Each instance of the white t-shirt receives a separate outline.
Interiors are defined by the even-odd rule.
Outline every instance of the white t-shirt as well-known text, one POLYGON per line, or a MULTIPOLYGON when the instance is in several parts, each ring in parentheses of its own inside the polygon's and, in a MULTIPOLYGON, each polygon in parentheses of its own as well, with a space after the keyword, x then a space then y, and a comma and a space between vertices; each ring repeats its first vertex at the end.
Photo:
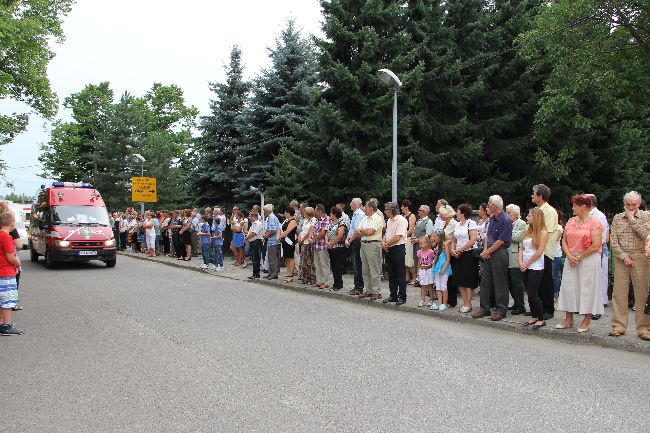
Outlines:
MULTIPOLYGON (((456 240, 456 249, 462 248, 469 239, 469 232, 472 230, 477 230, 477 223, 472 220, 467 220, 465 224, 461 225, 461 223, 457 221, 454 231, 454 236, 456 240)), ((469 248, 472 249, 477 248, 477 244, 475 243, 469 248)))
POLYGON ((562 226, 558 224, 558 231, 559 235, 558 236, 554 254, 555 259, 556 258, 561 258, 563 255, 561 244, 561 240, 563 232, 563 230, 562 226))
MULTIPOLYGON (((525 263, 534 255, 537 250, 532 244, 532 238, 527 238, 523 240, 523 245, 524 249, 523 254, 523 262, 525 263)), ((544 258, 545 256, 543 251, 539 258, 528 267, 529 270, 544 270, 544 258)))

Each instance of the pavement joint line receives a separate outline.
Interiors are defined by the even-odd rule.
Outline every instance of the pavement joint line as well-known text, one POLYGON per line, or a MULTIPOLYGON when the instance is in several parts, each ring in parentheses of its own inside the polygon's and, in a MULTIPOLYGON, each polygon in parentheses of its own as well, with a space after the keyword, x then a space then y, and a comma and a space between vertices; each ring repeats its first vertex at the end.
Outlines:
POLYGON ((455 310, 449 310, 444 313, 431 313, 428 308, 421 308, 406 306, 397 306, 379 301, 371 301, 367 298, 362 299, 343 293, 320 290, 283 283, 279 281, 270 281, 263 278, 255 280, 243 279, 210 271, 181 262, 170 261, 144 255, 125 252, 119 252, 120 255, 144 261, 192 271, 207 275, 234 281, 269 286, 285 290, 333 299, 339 299, 350 303, 402 313, 413 314, 459 323, 506 331, 517 334, 533 336, 577 345, 602 347, 630 352, 650 355, 650 344, 644 344, 591 333, 578 334, 573 328, 567 331, 557 330, 550 328, 542 330, 532 330, 518 325, 520 321, 506 320, 491 322, 489 318, 475 319, 465 315, 455 314, 455 310))

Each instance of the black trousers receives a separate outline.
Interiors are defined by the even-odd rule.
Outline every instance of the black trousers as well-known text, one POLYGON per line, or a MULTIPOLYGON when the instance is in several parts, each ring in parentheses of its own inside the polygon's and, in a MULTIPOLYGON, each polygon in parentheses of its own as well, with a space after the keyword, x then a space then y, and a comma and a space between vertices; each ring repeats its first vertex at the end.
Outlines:
POLYGON ((163 252, 165 254, 169 254, 170 252, 170 239, 168 235, 164 234, 162 234, 161 237, 162 238, 163 252))
POLYGON ((330 266, 333 276, 333 289, 341 289, 343 286, 343 281, 342 277, 344 273, 345 267, 345 248, 334 248, 329 250, 330 266))
POLYGON ((360 251, 361 245, 361 240, 358 238, 352 242, 350 247, 351 249, 352 262, 354 275, 354 289, 362 293, 364 288, 364 283, 362 271, 362 264, 360 251))
POLYGON ((389 283, 390 297, 394 299, 401 299, 406 300, 406 287, 405 264, 405 245, 396 245, 389 248, 385 255, 385 259, 389 276, 389 283))
POLYGON ((125 231, 125 232, 120 233, 119 239, 120 241, 119 249, 121 250, 125 250, 127 248, 128 244, 128 232, 125 231))
POLYGON ((544 313, 552 315, 554 314, 554 287, 552 275, 552 261, 554 261, 545 255, 544 258, 544 267, 540 290, 540 296, 542 301, 544 313))
POLYGON ((543 314, 544 312, 542 300, 540 296, 540 290, 544 274, 544 270, 527 270, 523 275, 524 282, 528 296, 529 305, 531 312, 531 316, 539 320, 543 320, 543 314))
POLYGON ((258 239, 250 242, 249 245, 250 245, 249 249, 252 263, 253 271, 253 275, 251 275, 255 278, 260 278, 261 249, 262 241, 258 239))
POLYGON ((180 234, 177 232, 173 232, 172 235, 172 241, 174 245, 176 257, 180 258, 185 256, 185 249, 180 234))

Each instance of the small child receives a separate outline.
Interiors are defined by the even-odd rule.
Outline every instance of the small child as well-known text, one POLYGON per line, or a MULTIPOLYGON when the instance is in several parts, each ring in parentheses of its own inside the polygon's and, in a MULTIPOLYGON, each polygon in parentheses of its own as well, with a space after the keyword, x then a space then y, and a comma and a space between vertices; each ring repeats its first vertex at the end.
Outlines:
POLYGON ((212 231, 213 235, 212 236, 213 259, 214 263, 212 268, 217 271, 223 271, 224 269, 222 246, 223 246, 223 230, 221 224, 221 217, 217 217, 213 219, 212 231))
POLYGON ((210 262, 211 236, 211 228, 207 221, 205 216, 201 214, 197 235, 199 236, 203 261, 203 265, 201 265, 201 269, 208 269, 210 262))
POLYGON ((447 307, 447 302, 448 298, 447 287, 448 278, 453 273, 450 264, 450 248, 449 243, 445 239, 445 234, 443 230, 438 229, 437 232, 438 238, 436 250, 437 250, 437 258, 433 269, 433 273, 439 305, 432 303, 431 310, 445 311, 447 307))
POLYGON ((21 265, 16 256, 14 241, 9 233, 13 231, 15 227, 15 219, 13 214, 9 211, 0 213, 0 305, 2 312, 2 324, 0 324, 0 334, 5 335, 19 335, 23 333, 16 329, 11 322, 12 309, 16 307, 18 300, 18 293, 16 279, 16 270, 21 265))
POLYGON ((432 287, 433 281, 432 266, 435 260, 435 252, 430 247, 431 242, 428 236, 424 236, 419 239, 420 250, 417 252, 418 264, 418 281, 420 282, 421 294, 421 301, 417 307, 424 307, 425 305, 429 307, 433 304, 433 292, 432 287), (426 304, 426 298, 428 292, 430 297, 430 302, 426 304))

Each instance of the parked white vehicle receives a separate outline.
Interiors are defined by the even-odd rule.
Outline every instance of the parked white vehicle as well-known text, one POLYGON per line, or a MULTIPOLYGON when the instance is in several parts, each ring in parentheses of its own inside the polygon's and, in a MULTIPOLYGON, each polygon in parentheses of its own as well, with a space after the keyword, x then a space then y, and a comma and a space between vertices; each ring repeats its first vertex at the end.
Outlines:
POLYGON ((23 221, 19 221, 17 220, 15 224, 19 234, 23 245, 23 249, 29 249, 28 231, 23 221))

